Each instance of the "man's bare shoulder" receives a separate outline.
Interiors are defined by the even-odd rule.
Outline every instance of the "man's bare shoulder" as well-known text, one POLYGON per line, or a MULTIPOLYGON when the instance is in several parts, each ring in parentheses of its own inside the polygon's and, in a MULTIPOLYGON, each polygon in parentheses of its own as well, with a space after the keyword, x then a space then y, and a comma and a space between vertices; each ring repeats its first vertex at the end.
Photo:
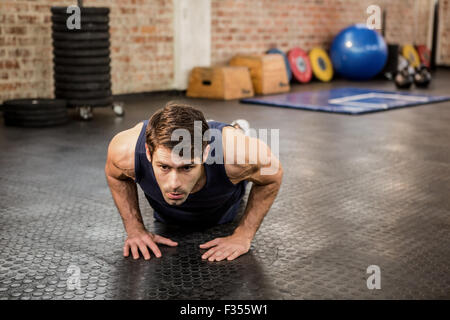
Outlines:
POLYGON ((227 127, 223 129, 222 137, 225 166, 226 172, 231 182, 235 184, 243 180, 247 180, 259 184, 269 183, 273 180, 283 176, 283 170, 280 162, 277 156, 273 154, 269 146, 263 141, 255 137, 245 135, 242 130, 227 127))
POLYGON ((225 170, 231 182, 235 184, 249 177, 257 168, 255 164, 251 164, 249 160, 250 149, 254 143, 253 138, 245 135, 242 130, 231 127, 224 127, 222 131, 222 139, 225 170))
POLYGON ((134 165, 135 149, 138 137, 142 129, 143 124, 142 122, 129 129, 120 132, 113 137, 110 143, 108 148, 107 163, 110 167, 110 171, 115 173, 115 176, 119 175, 134 179, 134 165))

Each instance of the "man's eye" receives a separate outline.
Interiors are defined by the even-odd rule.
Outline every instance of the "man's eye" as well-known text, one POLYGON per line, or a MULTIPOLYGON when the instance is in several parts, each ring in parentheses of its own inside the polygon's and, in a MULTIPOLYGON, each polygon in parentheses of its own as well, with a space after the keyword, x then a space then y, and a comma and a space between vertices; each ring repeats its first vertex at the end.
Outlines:
POLYGON ((192 166, 187 166, 183 167, 184 172, 185 171, 188 171, 192 169, 192 166))
POLYGON ((159 166, 162 168, 160 169, 167 170, 168 168, 168 166, 164 165, 159 166))

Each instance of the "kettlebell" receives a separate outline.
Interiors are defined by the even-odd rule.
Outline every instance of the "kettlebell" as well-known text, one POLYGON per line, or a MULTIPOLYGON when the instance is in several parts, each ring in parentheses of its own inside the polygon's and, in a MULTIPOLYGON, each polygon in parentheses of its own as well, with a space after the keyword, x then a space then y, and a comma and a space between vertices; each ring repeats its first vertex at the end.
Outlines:
POLYGON ((406 89, 410 88, 414 80, 408 69, 408 67, 406 67, 397 72, 397 73, 394 78, 394 81, 397 87, 398 88, 402 89, 406 89))
POLYGON ((423 65, 419 66, 421 67, 416 68, 416 72, 414 76, 414 82, 417 87, 424 88, 428 87, 428 86, 431 81, 431 75, 427 68, 423 65))

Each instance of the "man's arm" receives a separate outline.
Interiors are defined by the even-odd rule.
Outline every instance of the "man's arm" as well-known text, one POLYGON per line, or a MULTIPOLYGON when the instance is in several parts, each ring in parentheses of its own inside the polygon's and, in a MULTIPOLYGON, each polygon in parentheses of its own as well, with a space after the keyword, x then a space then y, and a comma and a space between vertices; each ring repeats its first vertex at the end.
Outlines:
POLYGON ((243 180, 248 180, 254 183, 253 184, 248 199, 247 205, 243 217, 235 231, 235 233, 239 233, 251 240, 253 239, 263 220, 273 203, 281 186, 283 171, 282 167, 278 160, 272 154, 271 166, 275 160, 277 163, 278 169, 276 173, 269 175, 262 175, 261 172, 262 167, 258 166, 255 166, 254 173, 243 180))
POLYGON ((116 206, 121 216, 126 231, 128 236, 123 249, 124 256, 128 256, 131 250, 134 259, 139 259, 139 250, 146 260, 150 259, 150 254, 147 248, 149 247, 157 257, 161 257, 161 253, 156 243, 161 243, 173 246, 177 244, 171 240, 158 235, 154 235, 146 230, 143 221, 139 206, 138 197, 137 186, 134 180, 134 154, 130 154, 129 140, 125 131, 115 136, 109 145, 107 159, 105 166, 105 171, 106 179, 116 206))
POLYGON ((136 183, 133 180, 121 173, 116 174, 115 170, 119 172, 119 168, 114 165, 115 164, 110 161, 106 163, 105 169, 106 179, 116 206, 121 216, 126 232, 129 233, 139 229, 145 229, 139 207, 138 200, 138 196, 136 183))
MULTIPOLYGON (((241 181, 246 180, 253 182, 244 214, 238 226, 230 237, 218 238, 199 246, 204 249, 211 248, 201 258, 206 259, 220 261, 224 259, 232 260, 245 253, 250 249, 250 245, 260 225, 273 203, 281 186, 283 171, 281 164, 278 159, 264 142, 255 138, 247 137, 237 132, 235 140, 245 139, 245 148, 240 148, 244 150, 236 150, 234 162, 236 162, 240 153, 245 152, 245 163, 239 164, 227 165, 227 173, 233 183, 237 183, 241 181), (252 153, 257 155, 257 160, 255 164, 251 164, 252 153)), ((239 142, 234 145, 238 146, 239 142)))

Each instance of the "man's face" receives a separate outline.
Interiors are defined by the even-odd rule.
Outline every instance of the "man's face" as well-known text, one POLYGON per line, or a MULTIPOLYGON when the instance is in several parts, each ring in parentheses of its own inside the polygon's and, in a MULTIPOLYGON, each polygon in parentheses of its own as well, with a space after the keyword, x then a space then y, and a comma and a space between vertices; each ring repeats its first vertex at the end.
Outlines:
POLYGON ((153 158, 151 159, 147 145, 146 147, 148 160, 151 162, 156 179, 163 196, 166 202, 171 205, 180 205, 185 202, 188 196, 200 180, 202 173, 202 164, 192 161, 189 163, 183 162, 182 158, 172 153, 170 149, 162 146, 157 148, 153 153, 153 158))

